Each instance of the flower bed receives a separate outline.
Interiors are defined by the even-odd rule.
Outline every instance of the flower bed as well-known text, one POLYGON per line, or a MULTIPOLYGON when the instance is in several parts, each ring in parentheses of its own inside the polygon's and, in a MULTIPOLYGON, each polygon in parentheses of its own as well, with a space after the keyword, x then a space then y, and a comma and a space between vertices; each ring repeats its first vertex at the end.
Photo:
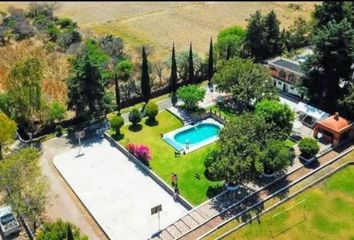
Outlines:
POLYGON ((131 143, 127 144, 127 150, 141 161, 146 165, 149 166, 152 158, 151 152, 150 148, 146 145, 142 144, 136 144, 131 143))

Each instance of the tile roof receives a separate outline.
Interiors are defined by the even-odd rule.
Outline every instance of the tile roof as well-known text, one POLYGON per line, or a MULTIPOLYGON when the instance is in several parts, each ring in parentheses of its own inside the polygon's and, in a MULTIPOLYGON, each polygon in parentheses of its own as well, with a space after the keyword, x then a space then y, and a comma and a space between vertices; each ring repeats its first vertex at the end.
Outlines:
POLYGON ((285 68, 298 73, 302 74, 303 72, 300 65, 296 63, 285 59, 280 58, 270 62, 270 63, 274 65, 281 66, 279 67, 285 68))
POLYGON ((336 115, 333 115, 329 117, 322 120, 318 122, 319 124, 328 128, 338 133, 339 133, 343 130, 352 125, 348 120, 342 117, 338 116, 338 118, 336 118, 336 115))

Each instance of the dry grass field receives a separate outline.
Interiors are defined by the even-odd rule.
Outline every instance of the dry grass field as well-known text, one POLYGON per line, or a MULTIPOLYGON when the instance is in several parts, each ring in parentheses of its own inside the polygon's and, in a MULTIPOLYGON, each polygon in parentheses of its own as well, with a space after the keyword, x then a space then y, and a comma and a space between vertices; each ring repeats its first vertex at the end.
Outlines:
MULTIPOLYGON (((191 40, 194 48, 203 58, 207 51, 210 37, 216 38, 217 34, 221 29, 234 25, 246 26, 246 19, 258 9, 265 13, 273 9, 277 14, 283 26, 288 27, 296 17, 302 16, 308 19, 314 7, 315 2, 291 2, 300 6, 299 11, 288 7, 290 2, 137 2, 60 2, 56 11, 57 16, 67 16, 76 20, 82 29, 89 29, 91 32, 99 35, 104 34, 111 34, 120 36, 126 41, 130 53, 135 54, 140 53, 138 50, 142 44, 149 45, 152 50, 152 54, 158 59, 164 59, 168 56, 173 41, 176 45, 176 51, 183 51, 187 49, 191 40)), ((6 9, 10 4, 18 7, 27 8, 27 2, 1 2, 0 9, 6 9)))
POLYGON ((29 57, 36 57, 42 60, 43 68, 43 81, 42 83, 43 91, 47 98, 57 100, 66 103, 67 90, 65 80, 68 74, 69 66, 66 55, 55 52, 49 53, 44 50, 44 45, 39 41, 32 39, 19 42, 9 44, 4 47, 0 47, 0 91, 4 86, 4 82, 9 71, 13 65, 15 63, 22 59, 29 57))

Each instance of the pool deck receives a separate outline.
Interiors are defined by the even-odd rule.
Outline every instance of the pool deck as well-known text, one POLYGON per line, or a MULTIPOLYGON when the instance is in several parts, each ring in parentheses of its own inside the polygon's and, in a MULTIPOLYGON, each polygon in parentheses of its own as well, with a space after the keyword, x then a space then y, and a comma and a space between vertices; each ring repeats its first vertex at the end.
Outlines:
POLYGON ((206 119, 201 121, 193 125, 192 124, 184 125, 186 126, 180 128, 164 134, 163 139, 165 141, 175 149, 178 151, 185 151, 185 153, 189 153, 194 151, 200 148, 210 144, 218 140, 219 138, 217 135, 213 137, 211 137, 205 140, 195 144, 190 144, 188 150, 185 145, 186 144, 181 144, 177 142, 176 142, 174 138, 176 134, 194 127, 197 124, 204 123, 208 123, 216 125, 222 129, 223 125, 217 121, 212 118, 208 118, 206 119))

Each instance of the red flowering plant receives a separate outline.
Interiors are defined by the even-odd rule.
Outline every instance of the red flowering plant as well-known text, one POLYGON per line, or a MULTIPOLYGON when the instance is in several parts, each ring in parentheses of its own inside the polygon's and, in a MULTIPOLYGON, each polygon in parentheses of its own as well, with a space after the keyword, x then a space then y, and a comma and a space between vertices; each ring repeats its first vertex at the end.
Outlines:
POLYGON ((146 145, 142 144, 136 144, 130 143, 128 144, 127 145, 127 150, 141 161, 146 165, 149 166, 149 162, 152 159, 151 152, 150 148, 146 145))

